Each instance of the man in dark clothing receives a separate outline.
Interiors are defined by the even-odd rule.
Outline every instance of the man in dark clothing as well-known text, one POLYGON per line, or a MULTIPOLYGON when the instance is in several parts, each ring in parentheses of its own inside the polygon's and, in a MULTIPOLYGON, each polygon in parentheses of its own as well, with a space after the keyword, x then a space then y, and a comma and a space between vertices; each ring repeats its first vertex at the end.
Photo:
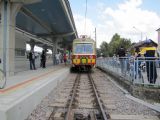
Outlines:
POLYGON ((155 84, 157 77, 157 72, 155 63, 154 59, 155 55, 155 50, 147 50, 145 56, 145 57, 149 57, 151 58, 146 58, 146 62, 147 74, 148 80, 151 84, 155 84))
POLYGON ((42 68, 45 68, 46 66, 45 62, 46 64, 46 55, 44 49, 42 52, 41 58, 41 62, 42 68))
POLYGON ((30 51, 29 54, 30 67, 30 70, 34 69, 35 70, 36 70, 35 63, 35 55, 33 51, 30 51))
POLYGON ((120 64, 121 68, 121 73, 124 74, 125 70, 124 72, 125 68, 125 57, 124 59, 125 55, 125 50, 122 46, 118 51, 118 53, 117 53, 119 57, 120 64))
POLYGON ((121 57, 125 57, 125 53, 126 55, 125 50, 122 46, 118 51, 119 59, 124 59, 121 57))

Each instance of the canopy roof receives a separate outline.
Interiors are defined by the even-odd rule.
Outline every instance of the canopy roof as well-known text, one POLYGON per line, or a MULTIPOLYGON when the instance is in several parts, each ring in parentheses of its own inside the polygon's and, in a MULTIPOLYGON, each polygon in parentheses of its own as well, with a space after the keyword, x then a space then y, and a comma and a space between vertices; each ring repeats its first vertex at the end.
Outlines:
POLYGON ((156 30, 156 31, 160 31, 160 28, 156 30))
POLYGON ((16 23, 17 27, 39 37, 41 37, 48 40, 52 43, 53 38, 60 37, 64 37, 66 41, 68 44, 72 43, 73 39, 77 38, 77 33, 73 17, 70 6, 68 0, 42 0, 39 2, 31 4, 27 4, 23 6, 22 7, 16 18, 16 23), (49 38, 51 38, 52 39, 47 39, 49 38))

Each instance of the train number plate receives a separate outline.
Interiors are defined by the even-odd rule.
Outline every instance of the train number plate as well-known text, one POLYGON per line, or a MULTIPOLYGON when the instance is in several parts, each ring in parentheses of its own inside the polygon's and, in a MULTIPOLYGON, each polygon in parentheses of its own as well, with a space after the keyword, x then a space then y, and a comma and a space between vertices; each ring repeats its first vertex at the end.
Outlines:
POLYGON ((82 59, 82 64, 86 64, 86 59, 82 59))

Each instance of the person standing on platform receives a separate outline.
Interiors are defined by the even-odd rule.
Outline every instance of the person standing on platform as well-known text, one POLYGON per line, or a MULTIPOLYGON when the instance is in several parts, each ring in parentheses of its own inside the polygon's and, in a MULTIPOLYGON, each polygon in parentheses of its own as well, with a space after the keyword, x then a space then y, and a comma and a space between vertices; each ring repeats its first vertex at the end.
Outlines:
POLYGON ((29 53, 29 57, 30 65, 30 70, 34 69, 35 70, 36 70, 35 63, 35 57, 36 59, 35 54, 32 49, 29 53))
POLYGON ((63 63, 63 57, 61 52, 59 58, 60 59, 60 63, 63 63))
POLYGON ((42 51, 41 60, 41 64, 42 68, 46 68, 46 54, 44 50, 42 51))
POLYGON ((65 64, 66 66, 67 58, 66 54, 65 52, 63 58, 65 64))
POLYGON ((60 53, 57 53, 56 56, 56 64, 60 64, 60 53))

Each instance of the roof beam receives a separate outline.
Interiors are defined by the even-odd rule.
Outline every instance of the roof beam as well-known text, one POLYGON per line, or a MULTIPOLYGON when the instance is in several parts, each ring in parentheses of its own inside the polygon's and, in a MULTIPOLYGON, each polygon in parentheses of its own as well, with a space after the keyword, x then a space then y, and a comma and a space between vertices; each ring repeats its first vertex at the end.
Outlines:
POLYGON ((42 37, 65 37, 70 36, 76 33, 74 32, 68 32, 70 33, 66 33, 56 34, 36 34, 37 36, 42 37))
POLYGON ((65 0, 60 0, 62 6, 66 15, 68 18, 70 24, 76 37, 78 37, 78 36, 75 25, 72 13, 69 2, 68 0, 67 1, 65 0))
POLYGON ((49 32, 53 32, 52 31, 49 26, 42 21, 37 17, 29 10, 24 7, 22 7, 20 11, 21 12, 28 16, 38 23, 39 24, 49 32))
POLYGON ((53 37, 65 37, 70 36, 76 33, 74 32, 68 32, 70 33, 65 33, 61 34, 53 35, 53 37))
POLYGON ((37 36, 27 32, 18 28, 16 28, 17 32, 18 32, 31 39, 36 40, 34 41, 39 42, 45 44, 49 46, 53 46, 53 43, 52 42, 42 38, 37 37, 37 36))
MULTIPOLYGON (((43 0, 8 0, 11 2, 18 3, 29 4, 38 3, 36 2, 41 2, 43 0)), ((0 1, 1 1, 2 0, 0 0, 0 1)))

